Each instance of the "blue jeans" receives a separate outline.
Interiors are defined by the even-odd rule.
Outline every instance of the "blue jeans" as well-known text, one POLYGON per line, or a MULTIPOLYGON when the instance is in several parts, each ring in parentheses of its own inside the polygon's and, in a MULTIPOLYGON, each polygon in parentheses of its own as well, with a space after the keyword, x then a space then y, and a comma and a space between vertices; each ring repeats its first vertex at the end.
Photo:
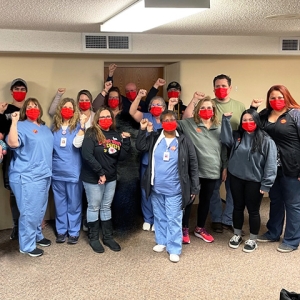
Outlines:
POLYGON ((282 243, 294 249, 298 248, 300 240, 300 181, 296 178, 285 176, 280 168, 278 168, 277 176, 274 184, 270 190, 269 194, 270 200, 270 208, 269 219, 267 223, 267 227, 268 231, 265 235, 272 240, 278 240, 282 234, 284 223, 285 213, 286 215, 286 226, 282 243))
POLYGON ((157 192, 152 191, 149 198, 152 202, 154 215, 155 233, 155 239, 157 244, 164 245, 166 246, 166 249, 169 254, 175 254, 180 255, 182 248, 182 193, 176 195, 170 196, 165 195, 156 193, 157 192))
POLYGON ((115 181, 107 182, 104 184, 94 184, 83 182, 86 193, 88 203, 87 214, 87 222, 96 222, 99 218, 99 209, 100 211, 100 217, 101 221, 106 221, 111 219, 111 204, 113 200, 114 195, 116 186, 116 179, 115 181))
POLYGON ((232 195, 230 189, 230 179, 229 172, 227 178, 225 182, 226 194, 226 203, 224 211, 223 212, 222 202, 220 196, 220 187, 222 183, 221 177, 219 180, 217 180, 213 194, 210 200, 210 206, 211 218, 212 222, 216 222, 221 223, 228 225, 232 225, 233 204, 233 200, 232 195))

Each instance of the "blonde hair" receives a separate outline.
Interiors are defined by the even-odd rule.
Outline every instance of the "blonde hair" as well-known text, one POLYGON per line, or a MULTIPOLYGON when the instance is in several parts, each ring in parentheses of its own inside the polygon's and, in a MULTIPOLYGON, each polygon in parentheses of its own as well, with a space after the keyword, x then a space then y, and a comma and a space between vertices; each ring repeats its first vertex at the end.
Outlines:
POLYGON ((200 109, 204 102, 206 102, 210 101, 212 104, 214 114, 211 118, 212 123, 215 125, 219 124, 219 121, 216 113, 217 113, 216 105, 214 100, 213 100, 208 96, 205 97, 199 101, 194 110, 194 120, 196 124, 199 124, 201 121, 201 117, 200 119, 199 113, 200 109))
POLYGON ((116 126, 115 125, 115 118, 113 113, 111 109, 107 107, 100 107, 96 112, 93 120, 92 123, 91 127, 87 130, 86 134, 90 136, 94 136, 97 140, 99 143, 103 143, 106 139, 98 123, 100 115, 101 112, 105 110, 109 111, 110 114, 112 119, 112 124, 110 128, 110 129, 115 130, 116 126))
POLYGON ((38 106, 39 110, 40 110, 40 114, 37 120, 37 123, 40 124, 45 125, 45 123, 41 118, 43 115, 43 111, 41 106, 39 102, 36 98, 29 98, 27 99, 26 99, 21 109, 20 110, 20 115, 19 120, 22 121, 26 120, 27 118, 26 112, 28 104, 31 102, 38 106))
POLYGON ((70 131, 72 131, 76 128, 79 121, 79 111, 75 102, 72 98, 63 98, 59 103, 56 109, 55 114, 53 118, 53 132, 54 132, 58 131, 61 127, 63 123, 63 119, 61 115, 61 110, 66 103, 69 102, 73 105, 74 114, 73 114, 72 118, 69 119, 69 125, 70 131))

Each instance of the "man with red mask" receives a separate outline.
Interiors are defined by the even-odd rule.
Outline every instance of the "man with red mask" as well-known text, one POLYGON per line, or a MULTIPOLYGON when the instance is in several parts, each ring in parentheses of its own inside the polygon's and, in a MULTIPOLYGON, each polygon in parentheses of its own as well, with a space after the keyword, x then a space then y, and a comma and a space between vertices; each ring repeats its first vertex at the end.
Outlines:
MULTIPOLYGON (((125 87, 125 95, 127 96, 122 95, 122 108, 123 112, 129 113, 129 110, 132 102, 134 101, 138 94, 136 84, 131 82, 132 83, 127 83, 125 87)), ((156 82, 154 84, 149 91, 145 100, 145 101, 141 100, 139 104, 138 109, 139 111, 147 113, 149 104, 152 98, 156 96, 158 92, 158 88, 161 86, 165 85, 166 81, 164 79, 158 78, 156 82)), ((114 64, 110 64, 109 67, 109 73, 106 81, 112 81, 113 83, 113 75, 118 65, 114 64)))
MULTIPOLYGON (((11 93, 13 100, 11 104, 3 103, 0 106, 0 124, 1 128, 0 132, 3 132, 5 137, 9 132, 11 124, 11 115, 13 112, 20 111, 26 97, 27 91, 27 85, 26 81, 20 78, 17 78, 12 81, 10 88, 11 93)), ((4 184, 5 188, 10 190, 10 205, 12 214, 13 224, 13 229, 10 238, 13 240, 18 239, 18 229, 19 211, 16 203, 16 199, 13 193, 10 188, 9 183, 8 172, 8 168, 11 158, 11 153, 8 148, 7 154, 4 158, 2 167, 3 171, 3 176, 4 184)))
POLYGON ((173 81, 169 83, 167 87, 167 91, 168 99, 174 98, 178 98, 178 103, 174 106, 174 110, 177 116, 178 121, 179 120, 183 118, 182 117, 186 108, 186 106, 182 103, 184 102, 180 99, 181 91, 181 86, 178 82, 174 81, 173 81))
MULTIPOLYGON (((233 201, 230 189, 230 180, 227 175, 227 171, 226 169, 222 171, 220 179, 216 183, 215 189, 210 202, 210 208, 213 232, 222 233, 224 228, 233 232, 232 221, 233 205, 233 201), (219 191, 222 181, 222 179, 225 180, 226 194, 226 205, 224 211, 219 191)), ((230 93, 232 89, 230 77, 224 74, 220 74, 213 79, 214 92, 215 96, 214 100, 216 104, 218 118, 221 120, 224 113, 232 112, 234 117, 230 119, 232 130, 237 130, 240 123, 240 118, 245 109, 244 104, 231 98, 230 93)), ((194 109, 199 101, 200 100, 205 97, 205 94, 196 91, 193 98, 187 107, 183 116, 183 119, 191 117, 193 114, 194 109)), ((227 154, 230 155, 230 149, 227 154)))

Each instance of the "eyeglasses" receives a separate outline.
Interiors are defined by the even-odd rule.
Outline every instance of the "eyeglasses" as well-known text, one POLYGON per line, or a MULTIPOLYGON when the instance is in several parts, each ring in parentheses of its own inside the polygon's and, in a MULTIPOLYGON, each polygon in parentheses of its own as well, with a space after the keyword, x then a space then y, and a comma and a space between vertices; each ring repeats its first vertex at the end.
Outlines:
POLYGON ((151 107, 162 107, 164 105, 160 104, 151 104, 151 107))
POLYGON ((110 119, 112 117, 109 115, 105 116, 100 116, 99 119, 110 119))

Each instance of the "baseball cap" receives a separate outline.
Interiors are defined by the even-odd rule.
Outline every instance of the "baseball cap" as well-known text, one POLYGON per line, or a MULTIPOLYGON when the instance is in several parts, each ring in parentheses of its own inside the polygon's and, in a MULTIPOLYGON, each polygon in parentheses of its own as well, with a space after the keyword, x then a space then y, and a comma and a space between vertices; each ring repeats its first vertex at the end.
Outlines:
POLYGON ((26 89, 27 92, 27 85, 26 81, 21 78, 17 78, 13 80, 10 87, 11 91, 12 89, 12 88, 18 84, 23 85, 26 89))
POLYGON ((172 88, 176 89, 180 91, 181 91, 181 86, 178 82, 174 81, 173 81, 169 83, 167 87, 167 91, 168 90, 172 88))

